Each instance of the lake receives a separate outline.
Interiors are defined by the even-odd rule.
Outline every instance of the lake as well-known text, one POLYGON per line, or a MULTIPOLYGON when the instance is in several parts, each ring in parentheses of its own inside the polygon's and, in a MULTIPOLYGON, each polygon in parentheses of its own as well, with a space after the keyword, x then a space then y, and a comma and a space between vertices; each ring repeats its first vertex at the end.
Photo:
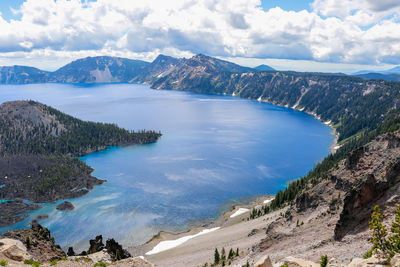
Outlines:
POLYGON ((0 102, 15 100, 35 100, 52 106, 64 112, 84 120, 116 123, 121 127, 134 130, 148 129, 161 131, 163 135, 157 143, 124 147, 111 147, 107 150, 85 156, 80 158, 95 169, 93 176, 109 181, 96 187, 85 196, 70 200, 77 209, 73 211, 58 211, 54 207, 61 202, 45 204, 42 209, 28 213, 31 217, 14 225, 0 228, 0 233, 13 229, 28 227, 31 219, 40 214, 48 214, 49 218, 39 222, 50 229, 57 242, 64 248, 73 245, 77 252, 87 248, 89 239, 101 234, 106 237, 113 237, 125 245, 136 245, 145 242, 161 230, 179 232, 217 217, 237 203, 244 203, 256 195, 273 194, 286 186, 289 181, 304 175, 319 161, 327 155, 334 140, 331 129, 310 115, 290 109, 231 96, 217 96, 167 90, 151 90, 148 85, 119 84, 74 85, 69 84, 33 84, 29 85, 0 85, 0 102))

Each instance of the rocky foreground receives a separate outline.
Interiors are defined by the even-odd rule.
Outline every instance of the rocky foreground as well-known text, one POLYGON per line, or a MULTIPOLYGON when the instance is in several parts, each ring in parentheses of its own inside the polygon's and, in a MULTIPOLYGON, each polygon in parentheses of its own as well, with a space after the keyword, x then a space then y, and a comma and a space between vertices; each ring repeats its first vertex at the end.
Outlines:
POLYGON ((72 248, 69 248, 67 255, 55 242, 48 229, 36 223, 32 223, 31 229, 26 229, 11 231, 3 235, 0 239, 0 266, 28 266, 92 266, 98 264, 95 266, 103 266, 111 264, 115 266, 127 266, 150 267, 154 265, 141 258, 134 258, 113 239, 108 239, 104 246, 102 236, 98 236, 94 239, 90 241, 90 245, 88 250, 76 255, 72 248))

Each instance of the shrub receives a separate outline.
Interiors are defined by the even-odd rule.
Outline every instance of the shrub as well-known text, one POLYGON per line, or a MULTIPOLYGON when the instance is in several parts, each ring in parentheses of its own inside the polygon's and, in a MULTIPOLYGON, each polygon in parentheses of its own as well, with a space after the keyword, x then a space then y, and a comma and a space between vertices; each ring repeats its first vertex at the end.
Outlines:
POLYGON ((320 266, 322 267, 326 267, 328 263, 328 257, 327 255, 323 255, 322 257, 321 255, 320 266))
POLYGON ((35 261, 27 259, 25 260, 24 261, 25 264, 29 264, 35 267, 39 267, 41 263, 40 261, 35 261))
POLYGON ((5 260, 1 260, 0 262, 0 266, 7 266, 8 264, 5 260))
POLYGON ((94 267, 98 267, 96 266, 102 267, 106 267, 107 265, 107 264, 103 262, 99 262, 95 264, 94 263, 94 267))

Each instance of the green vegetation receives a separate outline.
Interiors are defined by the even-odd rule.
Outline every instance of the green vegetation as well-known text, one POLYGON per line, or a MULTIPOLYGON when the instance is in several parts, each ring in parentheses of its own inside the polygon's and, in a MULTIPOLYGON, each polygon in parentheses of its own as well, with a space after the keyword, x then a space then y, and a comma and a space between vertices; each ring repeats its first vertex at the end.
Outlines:
POLYGON ((326 255, 322 255, 324 256, 321 256, 320 262, 320 266, 322 267, 326 267, 328 263, 328 256, 326 255))
POLYGON ((99 266, 100 267, 105 267, 108 265, 106 263, 102 262, 97 262, 99 263, 95 263, 94 266, 95 267, 99 266))
POLYGON ((211 266, 209 267, 222 266, 231 265, 233 260, 237 257, 239 256, 239 248, 236 249, 236 251, 231 248, 229 250, 228 255, 226 255, 226 251, 224 247, 221 250, 221 254, 216 247, 214 254, 214 263, 211 263, 210 265, 207 263, 203 264, 202 267, 206 267, 211 266))
POLYGON ((391 234, 389 237, 385 226, 383 224, 383 216, 379 207, 376 205, 373 212, 371 216, 371 220, 369 223, 369 228, 371 232, 371 236, 369 240, 372 246, 371 249, 364 254, 364 258, 368 258, 374 255, 383 260, 387 263, 396 253, 400 253, 400 246, 399 248, 400 240, 400 204, 397 209, 394 221, 392 221, 391 230, 391 234))
POLYGON ((8 265, 7 261, 3 260, 0 260, 0 266, 7 266, 8 265))
POLYGON ((26 248, 29 250, 31 247, 31 241, 29 236, 27 234, 25 241, 26 248))
POLYGON ((214 264, 219 264, 220 260, 220 255, 217 248, 216 247, 214 254, 214 264))
POLYGON ((85 257, 77 257, 79 258, 75 258, 76 263, 77 262, 82 261, 87 263, 92 262, 92 259, 85 257))
POLYGON ((52 265, 56 265, 58 262, 58 260, 54 260, 49 262, 51 266, 52 265))
POLYGON ((288 263, 285 263, 280 266, 281 267, 288 267, 288 263))
POLYGON ((41 264, 41 262, 39 261, 35 261, 27 259, 23 261, 25 262, 23 263, 31 265, 35 267, 39 267, 41 264))
POLYGON ((121 260, 121 255, 119 250, 117 248, 115 254, 115 259, 117 260, 121 260))

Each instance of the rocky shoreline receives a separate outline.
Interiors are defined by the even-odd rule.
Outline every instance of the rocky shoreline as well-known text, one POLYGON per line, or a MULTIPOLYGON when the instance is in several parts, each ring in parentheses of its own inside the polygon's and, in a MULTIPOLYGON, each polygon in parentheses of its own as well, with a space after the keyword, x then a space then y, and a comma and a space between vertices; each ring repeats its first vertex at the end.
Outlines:
POLYGON ((22 200, 11 200, 13 201, 9 201, 1 203, 0 204, 0 227, 1 227, 9 225, 14 224, 27 218, 29 216, 25 214, 19 214, 39 209, 41 208, 41 206, 36 204, 28 204, 26 203, 22 200))

